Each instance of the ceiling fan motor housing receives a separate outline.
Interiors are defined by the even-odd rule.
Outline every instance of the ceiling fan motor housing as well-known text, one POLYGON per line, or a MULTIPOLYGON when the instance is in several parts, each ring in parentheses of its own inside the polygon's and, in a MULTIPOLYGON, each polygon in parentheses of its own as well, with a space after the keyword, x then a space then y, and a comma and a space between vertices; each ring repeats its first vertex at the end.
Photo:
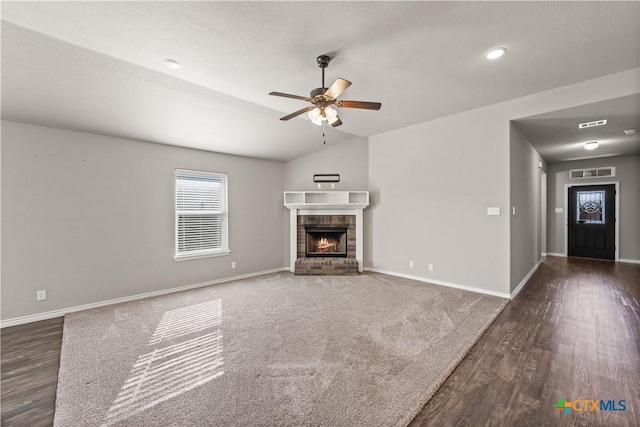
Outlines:
POLYGON ((310 98, 312 98, 312 99, 319 95, 323 95, 326 92, 327 88, 315 88, 317 89, 313 89, 310 93, 310 98))
POLYGON ((317 88, 312 90, 310 94, 310 102, 317 107, 321 109, 336 103, 336 100, 324 94, 327 90, 327 88, 317 88))

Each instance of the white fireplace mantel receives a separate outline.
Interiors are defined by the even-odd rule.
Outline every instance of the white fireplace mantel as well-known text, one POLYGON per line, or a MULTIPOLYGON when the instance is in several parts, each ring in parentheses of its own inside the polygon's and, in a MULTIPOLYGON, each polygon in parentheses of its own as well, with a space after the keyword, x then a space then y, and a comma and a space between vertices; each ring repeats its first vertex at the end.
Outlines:
POLYGON ((356 215, 356 258, 359 272, 363 272, 363 211, 369 204, 369 191, 320 191, 316 192, 294 191, 286 191, 284 195, 284 204, 290 211, 290 271, 294 273, 297 256, 297 215, 356 215))

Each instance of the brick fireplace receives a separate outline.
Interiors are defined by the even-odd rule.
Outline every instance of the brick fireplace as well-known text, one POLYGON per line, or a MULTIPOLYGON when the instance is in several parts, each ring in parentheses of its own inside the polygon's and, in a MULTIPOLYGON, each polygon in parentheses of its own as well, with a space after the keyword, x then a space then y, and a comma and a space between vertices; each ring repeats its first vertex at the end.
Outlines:
POLYGON ((356 215, 298 215, 297 222, 297 258, 295 262, 295 275, 333 275, 358 274, 358 263, 356 259, 356 215))
POLYGON ((284 192, 285 206, 290 209, 290 270, 298 275, 337 275, 356 274, 363 271, 363 211, 368 205, 368 191, 325 191, 323 192, 284 192))

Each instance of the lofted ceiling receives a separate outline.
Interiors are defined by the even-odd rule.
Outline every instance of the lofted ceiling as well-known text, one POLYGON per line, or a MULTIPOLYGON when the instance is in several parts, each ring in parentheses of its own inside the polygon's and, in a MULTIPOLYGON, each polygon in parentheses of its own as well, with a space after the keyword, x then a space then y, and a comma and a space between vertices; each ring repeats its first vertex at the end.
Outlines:
POLYGON ((640 2, 365 2, 19 2, 3 1, 1 5, 2 29, 2 118, 11 120, 273 160, 286 161, 320 149, 356 136, 367 136, 640 66, 640 2), (343 126, 325 132, 302 115, 285 123, 277 119, 306 105, 303 101, 269 96, 271 90, 306 96, 320 84, 320 71, 314 58, 325 53, 333 58, 326 72, 328 84, 339 76, 353 83, 340 98, 383 103, 380 111, 339 109, 343 126), (494 46, 507 46, 506 56, 489 62, 483 55, 494 46), (184 67, 176 71, 163 66, 164 58, 177 59, 184 67))

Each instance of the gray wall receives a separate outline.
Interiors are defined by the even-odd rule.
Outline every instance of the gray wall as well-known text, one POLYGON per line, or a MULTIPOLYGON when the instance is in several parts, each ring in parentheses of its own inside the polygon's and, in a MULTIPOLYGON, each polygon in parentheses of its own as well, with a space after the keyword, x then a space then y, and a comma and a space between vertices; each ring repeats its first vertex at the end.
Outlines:
MULTIPOLYGON (((339 173, 344 177, 337 190, 371 190, 371 207, 365 211, 365 266, 504 293, 511 291, 510 161, 510 120, 636 93, 639 68, 369 137, 368 147, 365 138, 357 138, 284 164, 3 121, 1 154, 2 170, 2 319, 6 319, 275 268, 288 264, 288 215, 283 205, 283 190, 313 190, 312 173, 339 173), (174 262, 174 168, 189 168, 229 173, 231 256, 174 262), (36 303, 35 290, 48 289, 48 300, 36 303), (501 216, 486 216, 486 207, 501 207, 501 216), (230 262, 236 260, 239 269, 231 270, 230 262), (427 263, 434 263, 435 271, 427 271, 427 263), (408 268, 408 260, 416 262, 413 270, 408 268), (315 168, 320 162, 331 167, 315 168)), ((621 257, 638 260, 638 177, 637 156, 620 179, 623 191, 631 191, 621 206, 621 226, 632 235, 622 242, 621 257)), ((555 240, 553 218, 549 218, 549 252, 558 251, 555 240)), ((555 194, 549 194, 549 212, 553 210, 555 194)), ((555 184, 549 171, 549 193, 555 184)))
POLYGON ((509 120, 484 120, 491 115, 463 113, 395 131, 370 137, 370 189, 374 203, 371 209, 371 223, 367 231, 371 240, 372 266, 377 269, 484 289, 507 294, 509 247, 508 197, 509 161, 508 146, 509 120), (501 216, 486 216, 487 207, 501 207, 501 216), (434 271, 428 271, 428 264, 434 264, 434 271), (414 268, 409 268, 409 261, 414 261, 414 268))
POLYGON ((283 245, 282 220, 283 167, 281 163, 230 156, 195 150, 2 121, 2 266, 2 320, 223 278, 282 267, 284 260, 280 249, 283 245), (174 171, 176 167, 229 173, 229 234, 230 256, 174 262, 174 171), (45 288, 49 294, 46 301, 36 302, 35 292, 45 288), (237 261, 237 269, 231 270, 231 261, 237 261))
MULTIPOLYGON (((638 68, 465 112, 370 137, 369 154, 369 189, 372 193, 373 205, 369 213, 371 219, 365 232, 370 240, 365 247, 365 254, 374 268, 432 280, 474 287, 507 295, 520 272, 511 276, 510 233, 510 120, 638 93, 638 68), (503 211, 501 216, 487 216, 487 207, 499 207, 503 211), (434 271, 428 271, 428 263, 434 264, 434 271), (414 268, 409 268, 409 260, 414 260, 414 268)), ((520 270, 525 270, 530 260, 526 248, 513 263, 520 270)))
MULTIPOLYGON (((354 137, 342 143, 336 144, 302 157, 295 159, 284 164, 284 183, 285 191, 313 191, 318 190, 317 184, 313 182, 313 174, 339 173, 341 182, 335 184, 335 191, 368 190, 368 139, 364 137, 354 137)), ((331 191, 330 184, 324 183, 321 189, 331 191)))
POLYGON ((510 136, 510 189, 511 209, 515 208, 515 216, 512 211, 506 213, 511 215, 510 226, 510 290, 512 293, 541 258, 541 174, 546 168, 546 164, 516 126, 512 122, 510 136), (541 161, 542 168, 538 167, 541 161))
MULTIPOLYGON (((334 191, 368 190, 368 139, 364 137, 354 137, 344 142, 336 144, 302 157, 284 163, 284 191, 334 191), (313 174, 326 174, 329 173, 336 173, 340 175, 340 182, 335 184, 335 189, 332 190, 329 183, 321 184, 321 190, 313 180, 313 174)), ((284 254, 285 264, 289 266, 289 210, 283 207, 284 215, 283 223, 284 237, 284 254)), ((365 225, 367 219, 365 210, 365 225)))
POLYGON ((566 226, 565 213, 555 213, 555 208, 563 208, 566 212, 565 199, 566 184, 582 184, 620 181, 619 200, 620 210, 617 215, 620 230, 619 253, 620 259, 640 261, 640 156, 624 156, 550 164, 548 178, 548 208, 547 212, 548 230, 547 236, 548 254, 565 254, 566 226), (616 177, 569 180, 567 171, 574 169, 597 167, 603 166, 616 166, 616 177))

